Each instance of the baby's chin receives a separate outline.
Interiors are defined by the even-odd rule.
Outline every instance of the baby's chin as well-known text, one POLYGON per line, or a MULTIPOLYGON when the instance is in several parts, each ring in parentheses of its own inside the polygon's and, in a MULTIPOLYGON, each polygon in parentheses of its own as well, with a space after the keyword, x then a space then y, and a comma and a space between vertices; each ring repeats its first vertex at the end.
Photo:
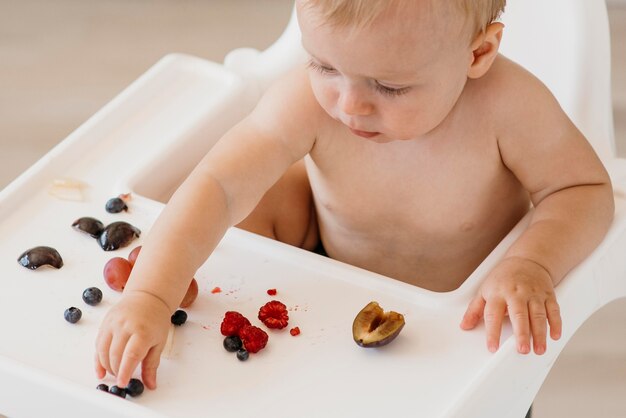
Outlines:
MULTIPOLYGON (((369 135, 365 136, 361 135, 354 135, 365 141, 373 142, 375 143, 384 144, 394 142, 409 141, 415 139, 414 137, 397 136, 392 134, 388 134, 381 132, 376 132, 376 135, 369 135)), ((355 134, 353 131, 353 135, 355 134)))
POLYGON ((373 142, 380 143, 386 143, 397 142, 410 141, 418 139, 421 136, 417 134, 415 135, 409 135, 405 133, 403 134, 383 133, 379 133, 377 136, 366 139, 373 142))
POLYGON ((398 140, 394 139, 388 137, 381 133, 379 135, 369 138, 363 138, 363 140, 381 144, 384 144, 394 142, 398 140))

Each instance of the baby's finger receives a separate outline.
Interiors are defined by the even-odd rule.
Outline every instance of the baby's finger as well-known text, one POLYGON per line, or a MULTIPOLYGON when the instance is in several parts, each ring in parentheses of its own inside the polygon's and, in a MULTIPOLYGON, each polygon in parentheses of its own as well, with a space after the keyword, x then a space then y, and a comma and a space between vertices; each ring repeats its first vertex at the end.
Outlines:
MULTIPOLYGON (((107 372, 112 373, 109 360, 109 354, 110 346, 112 339, 111 333, 104 334, 100 333, 96 341, 96 349, 98 360, 98 364, 102 366, 107 372)), ((98 373, 98 369, 96 367, 96 373, 98 373)))
POLYGON ((103 379, 106 375, 106 370, 100 362, 98 353, 96 351, 94 354, 94 364, 96 375, 98 379, 103 379))
POLYGON ((500 299, 496 299, 494 300, 490 300, 485 304, 484 315, 484 320, 487 336, 487 347, 490 352, 494 352, 498 350, 500 339, 503 319, 506 309, 506 303, 500 299))
POLYGON ((126 343, 122 358, 120 364, 117 376, 117 385, 120 387, 125 387, 127 386, 134 371, 144 358, 150 348, 146 341, 136 336, 132 336, 126 343))
POLYGON ((527 304, 524 302, 518 301, 511 302, 507 308, 509 316, 511 322, 517 345, 518 352, 522 354, 528 354, 530 351, 530 335, 531 327, 529 323, 529 312, 527 304))
POLYGON ((163 346, 158 346, 156 347, 152 347, 142 363, 142 378, 147 388, 152 389, 152 390, 156 389, 156 381, 157 369, 160 363, 160 358, 163 346))
POLYGON ((551 298, 546 301, 545 306, 546 311, 547 315, 547 319, 550 327, 550 335, 553 340, 557 340, 561 337, 562 331, 562 321, 560 313, 560 308, 558 303, 555 298, 551 298))
POLYGON ((109 360, 111 368, 111 371, 114 376, 118 376, 119 368, 129 337, 126 333, 123 334, 114 336, 110 346, 109 355, 109 360))
POLYGON ((545 353, 546 349, 547 321, 545 304, 535 300, 531 300, 529 303, 529 310, 533 340, 534 351, 537 355, 541 355, 545 353))
POLYGON ((475 328, 476 326, 482 318, 485 305, 485 300, 481 295, 477 296, 470 302, 461 322, 460 327, 464 330, 469 330, 475 328))

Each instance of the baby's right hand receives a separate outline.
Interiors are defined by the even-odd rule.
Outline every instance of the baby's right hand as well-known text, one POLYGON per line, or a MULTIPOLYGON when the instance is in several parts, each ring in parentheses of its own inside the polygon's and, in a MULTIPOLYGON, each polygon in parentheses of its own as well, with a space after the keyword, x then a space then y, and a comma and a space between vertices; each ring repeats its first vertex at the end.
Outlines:
POLYGON ((165 302, 153 295, 144 292, 127 290, 120 301, 112 307, 105 317, 100 327, 96 343, 95 369, 99 379, 105 378, 107 372, 117 377, 117 386, 126 387, 134 371, 141 362, 142 368, 142 380, 149 389, 156 389, 156 371, 160 361, 160 356, 166 341, 171 317, 171 313, 165 302))

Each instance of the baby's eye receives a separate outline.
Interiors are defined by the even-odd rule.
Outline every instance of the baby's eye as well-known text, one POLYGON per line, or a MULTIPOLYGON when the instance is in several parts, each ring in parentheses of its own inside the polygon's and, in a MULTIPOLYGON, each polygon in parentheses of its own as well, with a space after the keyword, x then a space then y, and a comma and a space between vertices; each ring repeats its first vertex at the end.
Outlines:
POLYGON ((376 90, 381 93, 390 96, 399 96, 407 93, 410 89, 410 87, 393 88, 383 85, 376 81, 375 86, 376 90))
POLYGON ((334 73, 336 70, 334 68, 323 65, 320 64, 312 60, 309 60, 307 67, 317 71, 321 73, 322 74, 327 74, 334 73))

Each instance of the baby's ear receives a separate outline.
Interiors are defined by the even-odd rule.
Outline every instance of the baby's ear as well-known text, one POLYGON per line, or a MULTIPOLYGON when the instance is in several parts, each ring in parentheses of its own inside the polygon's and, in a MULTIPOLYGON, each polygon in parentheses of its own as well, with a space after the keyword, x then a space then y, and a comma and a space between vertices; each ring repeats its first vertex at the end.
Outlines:
POLYGON ((504 26, 502 23, 497 22, 489 24, 485 31, 478 34, 471 45, 473 58, 468 69, 468 77, 474 79, 482 77, 490 68, 498 53, 504 26))

